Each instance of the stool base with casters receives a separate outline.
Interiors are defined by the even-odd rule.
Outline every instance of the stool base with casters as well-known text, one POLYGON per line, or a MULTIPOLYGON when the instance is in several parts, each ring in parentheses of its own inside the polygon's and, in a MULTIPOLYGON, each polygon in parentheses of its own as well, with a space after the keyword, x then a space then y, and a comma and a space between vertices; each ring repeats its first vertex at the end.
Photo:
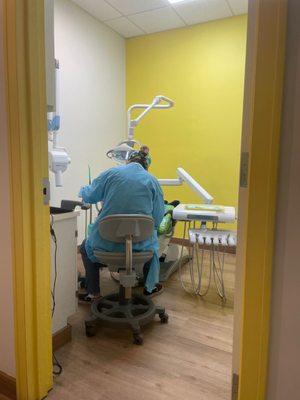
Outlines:
POLYGON ((141 332, 141 327, 151 322, 155 318, 155 314, 159 316, 161 323, 168 323, 168 315, 163 307, 156 306, 152 300, 143 295, 133 295, 130 299, 126 300, 121 292, 122 292, 122 288, 120 288, 120 294, 111 294, 97 300, 93 303, 91 308, 92 314, 85 322, 86 335, 89 337, 96 335, 97 327, 103 323, 103 325, 124 329, 130 329, 133 333, 133 343, 139 345, 143 344, 143 338, 141 332))
POLYGON ((150 298, 140 294, 133 294, 132 289, 136 284, 137 278, 142 270, 144 265, 152 259, 153 255, 153 250, 141 251, 133 251, 133 244, 143 242, 152 236, 154 229, 154 222, 152 218, 146 215, 132 214, 106 216, 99 223, 99 233, 101 238, 114 243, 119 243, 124 245, 124 252, 108 252, 100 250, 94 250, 94 256, 101 263, 108 266, 110 272, 119 272, 119 293, 111 294, 96 300, 91 307, 91 317, 85 320, 86 336, 95 336, 98 325, 104 325, 114 327, 121 329, 130 329, 133 333, 133 343, 142 345, 143 341, 141 333, 141 327, 151 322, 157 313, 162 323, 168 323, 168 316, 163 307, 156 306, 150 298))

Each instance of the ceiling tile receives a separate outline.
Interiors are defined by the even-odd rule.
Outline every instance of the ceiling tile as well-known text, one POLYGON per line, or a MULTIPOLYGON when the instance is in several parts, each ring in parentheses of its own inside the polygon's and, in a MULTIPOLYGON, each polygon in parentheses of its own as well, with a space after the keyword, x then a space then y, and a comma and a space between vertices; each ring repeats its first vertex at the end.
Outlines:
POLYGON ((184 22, 180 19, 174 10, 170 7, 167 7, 159 9, 129 16, 128 18, 141 28, 147 33, 152 33, 172 29, 181 27, 185 26, 184 22))
POLYGON ((246 14, 248 11, 248 0, 227 0, 231 8, 235 15, 246 14))
POLYGON ((124 37, 127 38, 144 34, 145 33, 125 17, 120 17, 122 18, 112 19, 114 20, 105 21, 106 26, 107 25, 124 37))
POLYGON ((105 1, 103 0, 73 0, 76 4, 101 21, 104 21, 108 19, 116 18, 121 16, 122 15, 105 1))
POLYGON ((138 13, 146 11, 152 10, 163 7, 169 4, 168 0, 105 0, 122 13, 122 14, 127 15, 138 13))
POLYGON ((228 17, 232 16, 232 13, 230 9, 226 0, 196 0, 175 4, 173 6, 181 17, 185 20, 186 23, 190 25, 228 17))

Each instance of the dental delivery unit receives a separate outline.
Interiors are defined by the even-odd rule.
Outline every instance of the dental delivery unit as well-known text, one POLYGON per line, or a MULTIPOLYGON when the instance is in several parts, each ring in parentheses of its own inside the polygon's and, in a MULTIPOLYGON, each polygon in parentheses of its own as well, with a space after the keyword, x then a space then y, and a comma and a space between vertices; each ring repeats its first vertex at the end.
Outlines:
MULTIPOLYGON (((189 174, 182 168, 178 167, 177 172, 178 177, 174 179, 158 179, 161 186, 180 186, 185 183, 200 197, 204 204, 177 204, 171 203, 171 211, 166 203, 166 215, 171 215, 171 223, 166 231, 159 231, 161 271, 161 281, 166 281, 178 268, 181 285, 187 292, 203 296, 207 294, 213 279, 218 295, 226 302, 226 295, 223 276, 224 272, 225 249, 236 245, 236 231, 218 229, 218 224, 234 223, 236 219, 236 212, 234 207, 218 205, 213 205, 213 197, 189 174), (183 238, 188 240, 188 255, 185 246, 184 239, 181 246, 170 242, 174 232, 176 221, 184 221, 183 238), (203 281, 204 271, 205 250, 209 251, 209 259, 208 278, 205 289, 203 281), (188 288, 184 280, 183 265, 188 262, 189 268, 190 284, 188 288)), ((134 104, 127 111, 128 123, 128 134, 126 139, 107 152, 107 156, 119 164, 126 163, 132 152, 137 150, 142 144, 134 139, 134 130, 145 116, 153 109, 167 109, 174 106, 174 101, 164 96, 160 95, 154 98, 151 104, 134 104), (132 112, 137 109, 143 110, 134 120, 132 116, 132 112)))

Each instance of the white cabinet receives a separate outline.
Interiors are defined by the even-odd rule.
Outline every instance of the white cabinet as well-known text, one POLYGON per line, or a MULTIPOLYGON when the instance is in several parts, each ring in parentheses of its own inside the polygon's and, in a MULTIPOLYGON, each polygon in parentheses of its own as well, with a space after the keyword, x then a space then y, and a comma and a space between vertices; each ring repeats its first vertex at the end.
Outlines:
POLYGON ((59 214, 53 214, 50 216, 52 225, 57 239, 57 247, 56 258, 55 255, 55 244, 52 238, 51 241, 51 251, 52 273, 52 289, 54 285, 55 276, 56 274, 55 295, 55 310, 53 318, 52 332, 55 333, 66 327, 68 318, 77 311, 77 300, 76 296, 78 275, 77 268, 77 218, 80 213, 76 211, 59 214), (56 259, 56 268, 55 265, 55 257, 56 259))

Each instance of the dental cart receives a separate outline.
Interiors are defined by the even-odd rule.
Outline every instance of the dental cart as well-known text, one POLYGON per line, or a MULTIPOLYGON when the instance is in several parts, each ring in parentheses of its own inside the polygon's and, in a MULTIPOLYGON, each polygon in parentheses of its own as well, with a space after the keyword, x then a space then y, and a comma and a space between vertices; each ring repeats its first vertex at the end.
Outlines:
MULTIPOLYGON (((179 275, 182 288, 189 293, 196 294, 203 297, 207 294, 213 281, 215 285, 216 290, 222 301, 226 302, 226 292, 224 284, 224 274, 225 252, 226 247, 232 247, 236 246, 237 240, 235 231, 225 230, 218 229, 218 223, 233 223, 236 219, 235 207, 217 206, 209 204, 179 204, 173 211, 173 219, 184 222, 184 226, 183 239, 188 239, 189 243, 189 250, 190 254, 188 268, 189 266, 190 285, 189 289, 183 279, 183 261, 179 265, 179 275), (209 251, 208 281, 205 288, 203 283, 204 263, 204 255, 205 251, 209 251), (208 228, 206 223, 211 223, 212 227, 208 228)), ((182 244, 182 252, 183 250, 184 244, 182 244)))

